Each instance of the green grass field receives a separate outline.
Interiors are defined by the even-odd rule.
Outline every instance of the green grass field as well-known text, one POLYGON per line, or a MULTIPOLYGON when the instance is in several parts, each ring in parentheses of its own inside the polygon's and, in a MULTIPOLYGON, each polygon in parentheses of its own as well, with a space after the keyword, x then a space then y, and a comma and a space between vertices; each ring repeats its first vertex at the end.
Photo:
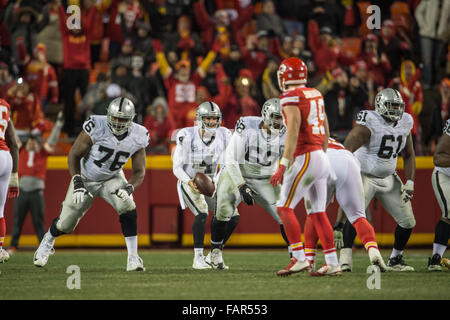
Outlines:
MULTIPOLYGON (((427 272, 426 265, 430 250, 408 250, 405 260, 417 270, 409 273, 390 272, 381 274, 381 289, 368 290, 366 283, 369 276, 366 272, 368 257, 361 249, 354 253, 354 271, 338 277, 311 277, 307 274, 295 274, 286 278, 277 277, 274 272, 288 265, 288 256, 285 250, 262 249, 246 250, 228 249, 224 251, 225 262, 230 266, 230 270, 195 270, 191 268, 193 254, 191 250, 142 250, 140 254, 147 268, 145 272, 126 273, 126 250, 57 250, 45 268, 37 268, 32 264, 33 251, 18 252, 6 264, 0 264, 0 286, 4 294, 1 299, 64 299, 121 299, 180 300, 237 300, 364 299, 450 299, 450 270, 445 269, 441 272, 427 272), (81 289, 69 290, 66 285, 69 275, 66 271, 69 265, 78 265, 81 271, 81 289)), ((390 252, 384 250, 382 254, 386 261, 390 252)), ((319 253, 318 262, 323 263, 323 256, 319 253)))

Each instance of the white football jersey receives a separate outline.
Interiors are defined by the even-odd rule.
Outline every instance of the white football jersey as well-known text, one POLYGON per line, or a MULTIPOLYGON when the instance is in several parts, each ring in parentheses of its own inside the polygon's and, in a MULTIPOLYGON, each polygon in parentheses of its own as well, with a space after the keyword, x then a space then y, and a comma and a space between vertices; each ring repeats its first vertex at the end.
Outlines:
POLYGON ((90 137, 93 144, 89 152, 81 161, 81 174, 88 179, 94 181, 102 181, 110 178, 119 172, 132 155, 142 148, 146 148, 149 143, 150 139, 148 131, 144 126, 134 123, 130 127, 127 135, 124 139, 120 140, 112 133, 107 124, 107 117, 94 115, 85 121, 83 125, 83 129, 90 137))
POLYGON ((402 118, 396 122, 392 123, 388 123, 382 116, 375 111, 364 110, 358 114, 356 123, 367 127, 371 133, 370 142, 357 150, 354 154, 359 161, 361 166, 361 172, 375 177, 382 178, 386 177, 394 173, 396 169, 397 161, 398 156, 404 148, 408 137, 413 127, 413 119, 411 115, 407 113, 403 113, 402 118))
POLYGON ((229 146, 226 157, 233 157, 239 164, 242 176, 245 178, 263 178, 272 176, 277 169, 279 160, 283 153, 286 136, 286 130, 284 129, 278 134, 269 134, 266 130, 262 128, 263 121, 262 117, 250 116, 246 117, 240 117, 236 125, 234 134, 241 138, 236 140, 239 142, 229 146))
MULTIPOLYGON (((437 167, 436 165, 435 169, 440 172, 450 177, 450 167, 437 167)), ((448 119, 443 129, 443 134, 446 134, 450 136, 450 119, 448 119)))
POLYGON ((173 171, 179 180, 186 183, 195 176, 198 171, 204 173, 213 179, 217 172, 219 164, 223 164, 223 158, 224 152, 231 136, 231 131, 225 127, 218 127, 212 139, 206 144, 200 136, 200 128, 197 126, 183 128, 179 131, 176 138, 176 147, 173 156, 173 171))

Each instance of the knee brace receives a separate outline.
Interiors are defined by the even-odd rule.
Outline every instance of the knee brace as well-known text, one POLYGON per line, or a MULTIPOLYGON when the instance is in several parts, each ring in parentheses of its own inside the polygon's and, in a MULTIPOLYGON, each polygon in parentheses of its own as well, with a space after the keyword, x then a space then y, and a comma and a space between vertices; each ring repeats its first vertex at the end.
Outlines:
POLYGON ((125 237, 129 237, 136 236, 137 234, 137 214, 136 210, 132 210, 127 212, 120 215, 119 218, 121 224, 122 232, 125 237))
POLYGON ((445 222, 441 218, 438 222, 435 229, 435 236, 434 243, 440 244, 446 246, 447 246, 448 241, 450 236, 450 224, 445 222))

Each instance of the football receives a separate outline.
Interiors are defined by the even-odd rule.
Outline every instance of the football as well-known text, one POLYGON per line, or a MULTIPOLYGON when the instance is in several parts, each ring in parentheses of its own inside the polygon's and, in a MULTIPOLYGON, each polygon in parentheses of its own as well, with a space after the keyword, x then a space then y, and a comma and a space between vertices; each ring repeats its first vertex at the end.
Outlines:
POLYGON ((201 194, 210 197, 214 194, 215 188, 213 181, 209 178, 206 174, 198 172, 195 176, 194 178, 194 182, 201 194))

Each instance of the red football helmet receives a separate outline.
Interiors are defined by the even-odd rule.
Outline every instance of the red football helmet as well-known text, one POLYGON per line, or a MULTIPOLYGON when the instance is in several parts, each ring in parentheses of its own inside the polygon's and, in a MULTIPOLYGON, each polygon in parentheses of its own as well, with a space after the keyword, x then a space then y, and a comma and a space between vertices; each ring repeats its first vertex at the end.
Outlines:
POLYGON ((282 91, 286 90, 287 85, 293 84, 297 85, 298 84, 306 84, 307 80, 307 67, 305 63, 300 59, 295 57, 291 57, 282 61, 277 72, 278 82, 279 86, 282 91))

